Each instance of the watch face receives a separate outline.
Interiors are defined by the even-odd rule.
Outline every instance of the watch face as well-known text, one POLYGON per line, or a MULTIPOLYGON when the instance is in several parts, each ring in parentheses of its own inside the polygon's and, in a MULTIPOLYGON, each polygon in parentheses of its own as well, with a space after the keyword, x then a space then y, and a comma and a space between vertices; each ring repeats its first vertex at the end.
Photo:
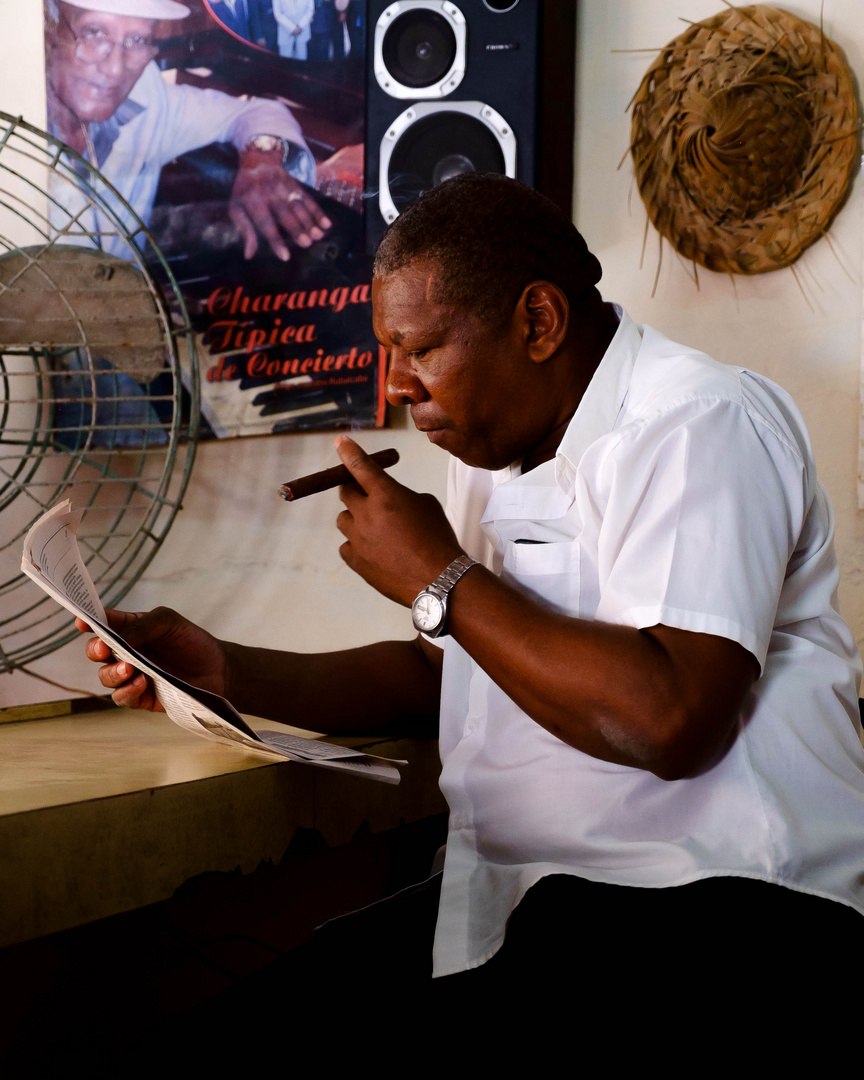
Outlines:
POLYGON ((285 143, 280 136, 266 135, 258 135, 251 139, 244 147, 245 150, 254 149, 263 152, 269 152, 278 151, 284 155, 285 149, 285 143))
POLYGON ((440 599, 433 594, 423 592, 415 600, 412 607, 412 612, 414 624, 419 630, 428 632, 437 628, 444 616, 444 607, 440 599))

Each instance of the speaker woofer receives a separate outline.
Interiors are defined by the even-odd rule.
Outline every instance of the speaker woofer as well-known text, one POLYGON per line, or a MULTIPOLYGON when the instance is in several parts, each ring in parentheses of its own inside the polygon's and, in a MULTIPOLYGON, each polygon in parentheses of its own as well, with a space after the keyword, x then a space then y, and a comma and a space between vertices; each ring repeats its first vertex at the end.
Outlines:
POLYGON ((460 173, 479 171, 497 172, 512 177, 516 176, 516 140, 509 126, 502 116, 484 102, 451 102, 446 105, 418 103, 405 110, 393 123, 381 143, 379 173, 382 182, 379 194, 379 205, 382 216, 387 223, 392 222, 404 208, 426 190, 460 173))
POLYGON ((465 19, 458 7, 447 0, 400 0, 384 10, 376 22, 374 46, 374 69, 376 80, 389 96, 399 98, 438 98, 450 93, 461 83, 465 70, 465 19))

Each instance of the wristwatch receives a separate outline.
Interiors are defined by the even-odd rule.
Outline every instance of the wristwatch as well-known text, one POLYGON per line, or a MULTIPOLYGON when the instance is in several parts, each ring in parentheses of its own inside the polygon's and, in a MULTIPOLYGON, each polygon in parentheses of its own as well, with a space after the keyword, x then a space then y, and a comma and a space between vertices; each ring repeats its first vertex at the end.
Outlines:
POLYGON ((250 139, 242 148, 242 152, 250 150, 255 150, 266 153, 272 152, 277 150, 281 152, 283 166, 289 154, 290 143, 282 137, 268 134, 259 134, 250 139))
POLYGON ((448 612, 448 595, 458 581, 477 561, 467 555, 462 555, 453 561, 434 582, 419 593, 412 605, 412 616, 414 627, 419 631, 433 638, 443 634, 447 622, 448 612))

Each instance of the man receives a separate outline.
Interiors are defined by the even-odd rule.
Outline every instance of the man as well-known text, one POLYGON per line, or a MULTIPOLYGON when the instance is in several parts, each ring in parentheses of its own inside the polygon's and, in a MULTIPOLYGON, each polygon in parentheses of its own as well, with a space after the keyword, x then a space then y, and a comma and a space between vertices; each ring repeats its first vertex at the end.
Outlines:
POLYGON ((208 5, 213 15, 228 29, 240 37, 270 51, 275 50, 275 21, 273 17, 271 4, 264 4, 262 0, 215 0, 208 5))
MULTIPOLYGON (((148 224, 163 166, 180 155, 215 141, 231 141, 239 152, 239 165, 229 204, 229 214, 243 241, 245 259, 253 258, 259 247, 259 233, 280 260, 290 259, 289 242, 303 248, 322 238, 331 223, 298 181, 314 186, 315 164, 296 121, 286 106, 272 100, 235 98, 222 92, 166 83, 156 64, 155 21, 185 19, 190 9, 172 0, 48 0, 46 7, 46 53, 49 131, 90 161, 148 224)), ((55 223, 75 241, 81 207, 70 205, 55 209, 55 223)), ((103 241, 104 249, 121 257, 129 257, 121 237, 108 235, 103 241)), ((93 232, 105 231, 93 220, 82 223, 93 232)), ((66 184, 59 197, 68 202, 71 190, 66 184)))
POLYGON ((273 11, 278 27, 278 50, 281 56, 301 60, 307 60, 307 47, 311 34, 311 25, 314 14, 314 0, 274 0, 273 11))
MULTIPOLYGON (((441 780, 452 811, 435 944, 435 971, 462 1006, 516 1014, 530 1002, 609 1025, 718 1015, 755 963, 762 995, 781 1013, 804 979, 831 979, 864 929, 864 763, 856 704, 861 661, 834 604, 837 577, 830 506, 815 474, 804 425, 788 395, 760 376, 723 365, 635 324, 596 291, 601 268, 569 221, 542 196, 505 177, 468 174, 429 191, 398 218, 378 248, 373 286, 374 329, 389 358, 387 400, 410 408, 415 426, 451 454, 447 518, 434 498, 409 491, 375 466, 350 439, 336 443, 356 482, 342 488, 342 558, 377 590, 412 610, 422 637, 321 656, 290 655, 219 642, 170 611, 114 616, 124 635, 188 680, 229 696, 242 711, 331 731, 428 729, 440 716, 441 780)), ((151 687, 126 665, 107 662, 100 676, 119 704, 157 709, 151 687)), ((106 646, 93 638, 88 655, 109 662, 106 646)))

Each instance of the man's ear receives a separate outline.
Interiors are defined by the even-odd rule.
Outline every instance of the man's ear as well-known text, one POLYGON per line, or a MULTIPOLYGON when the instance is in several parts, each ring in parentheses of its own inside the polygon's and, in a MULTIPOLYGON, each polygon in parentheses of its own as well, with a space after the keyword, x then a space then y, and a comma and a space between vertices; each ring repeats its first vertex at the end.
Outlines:
POLYGON ((562 290, 552 282, 540 280, 530 283, 523 291, 517 304, 517 313, 521 320, 523 334, 530 358, 534 363, 542 363, 551 358, 563 344, 568 328, 570 313, 568 300, 562 290))

